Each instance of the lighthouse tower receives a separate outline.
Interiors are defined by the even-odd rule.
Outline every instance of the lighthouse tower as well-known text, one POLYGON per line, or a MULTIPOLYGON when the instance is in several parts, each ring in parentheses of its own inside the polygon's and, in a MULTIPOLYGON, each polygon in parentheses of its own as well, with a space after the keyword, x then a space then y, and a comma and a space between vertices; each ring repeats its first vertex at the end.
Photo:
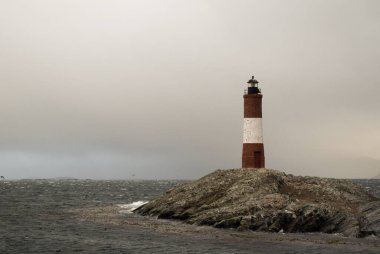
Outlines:
POLYGON ((258 81, 252 75, 252 79, 248 80, 248 88, 243 96, 244 100, 244 117, 243 140, 242 164, 242 168, 264 168, 265 166, 264 148, 263 139, 262 116, 262 99, 263 95, 258 87, 258 81))

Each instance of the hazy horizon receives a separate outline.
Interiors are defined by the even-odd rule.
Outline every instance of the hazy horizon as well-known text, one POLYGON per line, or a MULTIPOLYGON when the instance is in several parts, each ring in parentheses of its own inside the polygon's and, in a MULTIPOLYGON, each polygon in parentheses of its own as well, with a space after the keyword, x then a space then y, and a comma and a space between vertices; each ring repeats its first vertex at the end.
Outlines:
POLYGON ((263 119, 266 166, 292 174, 347 178, 369 178, 380 174, 380 48, 380 1, 310 0, 267 1, 167 0, 156 1, 150 0, 129 1, 73 0, 59 1, 37 0, 0 1, 0 174, 9 179, 68 177, 98 179, 195 179, 217 169, 237 168, 241 166, 243 115, 243 93, 247 80, 254 74, 263 92, 263 119))

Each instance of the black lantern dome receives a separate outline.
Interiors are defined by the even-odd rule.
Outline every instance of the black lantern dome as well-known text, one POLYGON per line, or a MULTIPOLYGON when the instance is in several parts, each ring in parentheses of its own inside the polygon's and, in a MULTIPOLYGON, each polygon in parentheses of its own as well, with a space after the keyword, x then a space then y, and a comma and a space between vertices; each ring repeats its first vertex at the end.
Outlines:
POLYGON ((253 75, 252 78, 247 82, 248 84, 248 89, 247 93, 250 94, 260 94, 261 92, 259 88, 258 87, 258 83, 259 83, 254 77, 253 75))

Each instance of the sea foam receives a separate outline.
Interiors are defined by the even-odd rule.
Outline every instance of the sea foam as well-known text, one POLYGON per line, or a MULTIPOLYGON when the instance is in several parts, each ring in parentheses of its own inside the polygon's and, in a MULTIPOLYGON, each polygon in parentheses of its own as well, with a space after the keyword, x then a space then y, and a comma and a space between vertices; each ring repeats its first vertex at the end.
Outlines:
POLYGON ((118 211, 121 213, 131 213, 138 208, 143 205, 149 202, 147 201, 137 201, 127 204, 117 204, 117 206, 123 209, 123 210, 118 211))

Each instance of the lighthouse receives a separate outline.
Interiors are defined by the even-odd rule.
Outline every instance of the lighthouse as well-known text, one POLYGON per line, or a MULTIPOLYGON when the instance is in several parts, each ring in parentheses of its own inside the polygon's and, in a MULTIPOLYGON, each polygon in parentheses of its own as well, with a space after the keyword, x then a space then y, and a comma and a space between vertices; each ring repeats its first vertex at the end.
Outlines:
POLYGON ((244 114, 243 137, 242 167, 243 168, 264 168, 265 166, 264 146, 263 141, 262 114, 262 100, 263 96, 258 86, 258 81, 252 75, 252 79, 247 82, 249 87, 245 90, 244 99, 244 114))

